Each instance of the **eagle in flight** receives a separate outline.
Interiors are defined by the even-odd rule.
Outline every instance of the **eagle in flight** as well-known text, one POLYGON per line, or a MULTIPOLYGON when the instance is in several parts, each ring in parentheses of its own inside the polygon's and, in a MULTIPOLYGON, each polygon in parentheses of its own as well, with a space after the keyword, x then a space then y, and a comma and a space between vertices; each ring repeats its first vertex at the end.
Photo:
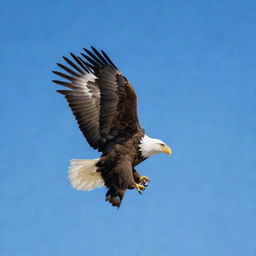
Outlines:
POLYGON ((54 83, 67 87, 63 90, 57 90, 58 93, 64 95, 78 123, 80 129, 90 146, 102 153, 100 158, 88 160, 75 159, 71 160, 69 171, 69 180, 73 187, 79 190, 91 190, 101 186, 106 186, 108 190, 106 194, 106 201, 110 202, 113 206, 120 207, 122 200, 127 189, 135 189, 140 193, 145 189, 149 182, 149 178, 145 176, 141 176, 135 169, 136 166, 149 157, 158 153, 163 153, 171 154, 171 150, 163 141, 151 138, 146 135, 138 120, 137 109, 137 99, 136 94, 133 88, 126 78, 119 70, 104 51, 100 52, 91 46, 91 50, 85 49, 81 56, 77 56, 71 53, 72 60, 63 56, 66 65, 56 63, 65 72, 53 71, 53 73, 66 80, 53 80, 54 83))

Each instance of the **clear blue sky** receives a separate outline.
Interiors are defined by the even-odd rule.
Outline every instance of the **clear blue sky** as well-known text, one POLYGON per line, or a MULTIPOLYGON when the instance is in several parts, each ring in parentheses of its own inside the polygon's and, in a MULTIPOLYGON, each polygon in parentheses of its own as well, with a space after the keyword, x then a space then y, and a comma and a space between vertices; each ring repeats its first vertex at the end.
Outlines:
POLYGON ((0 157, 1 161, 0 194, 1 201, 0 220, 0 256, 78 256, 82 255, 99 256, 105 255, 118 256, 138 255, 143 256, 256 256, 256 133, 256 2, 252 0, 199 1, 84 1, 0 1, 1 38, 0 42, 1 126, 1 142, 0 157), (152 181, 142 197, 134 191, 128 192, 121 208, 117 210, 104 201, 105 189, 88 192, 77 192, 67 182, 67 169, 70 158, 95 158, 99 155, 86 144, 63 97, 54 92, 59 87, 50 83, 54 76, 50 71, 56 68, 55 63, 71 51, 79 53, 82 47, 92 46, 105 50, 134 86, 138 94, 140 121, 149 136, 160 138, 173 148, 173 156, 157 155, 137 167, 141 173, 150 177, 152 181))

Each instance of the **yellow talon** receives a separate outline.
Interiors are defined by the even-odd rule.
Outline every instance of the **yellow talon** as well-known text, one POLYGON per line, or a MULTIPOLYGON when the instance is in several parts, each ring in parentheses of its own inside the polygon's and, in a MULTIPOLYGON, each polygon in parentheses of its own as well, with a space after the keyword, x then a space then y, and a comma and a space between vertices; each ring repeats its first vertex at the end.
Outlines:
POLYGON ((139 193, 142 193, 143 190, 145 190, 145 187, 142 185, 136 183, 135 186, 135 187, 139 193))
POLYGON ((139 180, 140 178, 140 183, 145 184, 150 181, 149 177, 145 176, 140 176, 139 180))

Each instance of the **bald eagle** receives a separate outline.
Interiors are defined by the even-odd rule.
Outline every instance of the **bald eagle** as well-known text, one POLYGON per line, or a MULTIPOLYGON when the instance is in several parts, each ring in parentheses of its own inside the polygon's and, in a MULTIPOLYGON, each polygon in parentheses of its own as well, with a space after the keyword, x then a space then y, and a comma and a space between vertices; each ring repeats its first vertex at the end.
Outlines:
POLYGON ((77 56, 70 52, 70 54, 73 60, 63 56, 66 65, 56 63, 65 73, 57 71, 52 72, 64 79, 64 81, 58 80, 53 80, 54 83, 68 88, 64 90, 57 90, 58 93, 64 95, 78 123, 80 129, 90 146, 102 153, 100 158, 90 160, 72 159, 69 170, 69 180, 73 187, 79 190, 91 190, 101 186, 106 186, 108 190, 105 199, 114 206, 120 207, 122 200, 127 189, 135 189, 140 193, 145 189, 149 182, 149 178, 145 176, 141 176, 135 169, 135 167, 150 156, 163 152, 171 155, 171 150, 163 141, 151 138, 145 134, 139 123, 137 113, 137 99, 135 91, 124 75, 119 70, 104 51, 100 52, 91 46, 91 50, 85 49, 81 56, 77 56))

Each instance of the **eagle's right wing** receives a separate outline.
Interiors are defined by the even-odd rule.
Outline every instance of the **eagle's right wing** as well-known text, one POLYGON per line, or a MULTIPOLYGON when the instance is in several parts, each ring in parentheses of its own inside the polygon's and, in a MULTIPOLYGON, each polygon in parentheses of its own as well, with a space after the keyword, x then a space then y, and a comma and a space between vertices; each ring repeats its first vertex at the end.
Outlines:
POLYGON ((69 81, 64 81, 54 80, 52 81, 71 89, 69 90, 59 90, 57 91, 65 96, 77 120, 80 129, 89 143, 93 148, 103 152, 109 146, 122 141, 130 137, 141 128, 138 121, 137 112, 137 97, 132 87, 127 80, 116 67, 105 52, 99 53, 96 49, 92 47, 93 52, 85 49, 87 55, 82 53, 83 58, 70 54, 76 63, 65 57, 64 59, 70 67, 58 63, 58 66, 62 68, 67 73, 52 71, 57 75, 69 81))

